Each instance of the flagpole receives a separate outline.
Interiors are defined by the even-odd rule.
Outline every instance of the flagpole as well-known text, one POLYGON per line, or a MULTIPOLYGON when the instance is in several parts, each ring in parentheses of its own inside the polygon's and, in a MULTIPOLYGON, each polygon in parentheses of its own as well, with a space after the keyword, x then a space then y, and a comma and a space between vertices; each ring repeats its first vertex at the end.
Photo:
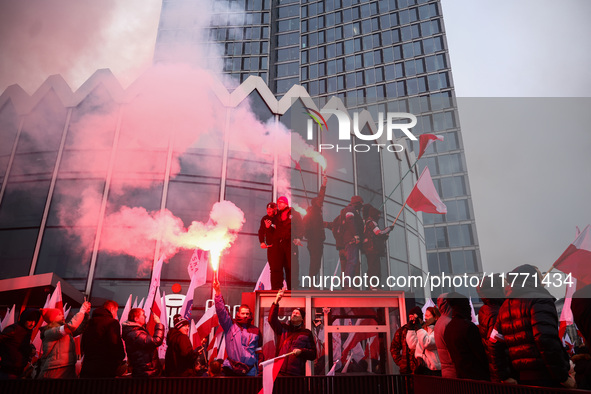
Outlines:
POLYGON ((398 183, 386 198, 383 202, 378 209, 379 210, 383 207, 387 199, 389 199, 394 192, 402 182, 405 178, 417 164, 419 160, 418 158, 413 165, 409 168, 407 172, 406 172, 398 183))
POLYGON ((260 366, 264 366, 263 364, 267 365, 280 359, 285 358, 289 356, 297 354, 296 353, 295 349, 294 351, 276 357, 268 360, 262 361, 264 362, 259 363, 260 366))
POLYGON ((405 200, 405 201, 394 221, 390 227, 394 228, 395 225, 399 217, 407 203, 407 200, 405 200))

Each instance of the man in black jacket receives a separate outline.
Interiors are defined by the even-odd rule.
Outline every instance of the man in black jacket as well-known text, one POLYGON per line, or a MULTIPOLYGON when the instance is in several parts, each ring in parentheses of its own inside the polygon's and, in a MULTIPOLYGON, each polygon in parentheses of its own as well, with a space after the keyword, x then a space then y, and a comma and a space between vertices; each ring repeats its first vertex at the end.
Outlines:
POLYGON ((152 337, 145 327, 146 321, 146 317, 143 309, 139 308, 134 308, 129 312, 128 321, 123 323, 123 332, 122 336, 125 343, 128 359, 132 372, 132 377, 146 377, 159 376, 161 373, 161 366, 159 361, 157 348, 163 343, 164 335, 164 327, 160 322, 159 317, 155 314, 152 315, 155 322, 154 334, 152 337))
POLYGON ((286 282, 288 290, 297 289, 298 287, 299 274, 298 247, 302 245, 301 240, 304 230, 301 215, 289 206, 287 198, 283 196, 278 198, 277 203, 278 210, 276 218, 276 229, 274 235, 274 246, 272 250, 274 257, 270 262, 271 284, 273 290, 277 290, 282 288, 284 278, 286 282), (285 270, 285 277, 282 275, 285 270))
POLYGON ((119 323, 115 318, 117 316, 118 304, 114 301, 108 300, 100 307, 94 310, 86 328, 81 338, 81 349, 84 355, 80 377, 85 378, 114 378, 117 374, 117 369, 125 358, 125 354, 121 337, 121 327, 119 323))
POLYGON ((197 354, 193 349, 188 334, 191 323, 178 314, 173 317, 174 328, 170 329, 167 338, 167 347, 165 359, 165 376, 174 377, 183 377, 196 376, 195 365, 197 354))
POLYGON ((267 214, 261 218, 260 225, 258 232, 260 247, 267 250, 267 259, 270 265, 276 265, 271 263, 272 259, 275 257, 273 253, 274 237, 276 226, 275 222, 277 211, 277 206, 275 202, 271 202, 267 204, 266 209, 267 214))
POLYGON ((562 385, 568 388, 575 388, 575 381, 569 374, 570 366, 568 356, 561 343, 558 333, 558 317, 553 296, 543 287, 541 275, 536 267, 527 264, 518 267, 513 270, 509 278, 517 277, 512 286, 507 286, 506 291, 507 298, 500 309, 495 327, 491 334, 490 340, 493 344, 493 361, 499 374, 499 379, 507 383, 517 383, 536 386, 555 387, 562 385), (517 382, 512 378, 509 363, 518 374, 517 382), (509 360, 506 356, 505 348, 508 348, 509 360))
POLYGON ((495 382, 499 382, 498 372, 495 368, 492 355, 491 344, 489 339, 496 322, 500 308, 505 300, 503 285, 501 278, 485 276, 476 290, 483 303, 478 314, 478 327, 482 343, 483 343, 489 362, 489 369, 491 381, 495 382))
POLYGON ((304 327, 303 320, 305 316, 305 310, 302 308, 297 308, 293 310, 290 321, 286 324, 279 322, 278 318, 279 302, 283 296, 283 290, 278 291, 275 302, 272 305, 269 314, 268 320, 275 333, 279 338, 278 345, 278 355, 294 352, 295 354, 288 356, 284 362, 279 373, 280 375, 289 376, 305 376, 305 364, 306 360, 316 360, 316 348, 312 332, 304 327))
POLYGON ((310 266, 309 273, 310 277, 314 277, 319 273, 323 252, 324 242, 326 238, 324 227, 323 215, 322 210, 325 196, 327 180, 327 176, 324 174, 322 184, 317 197, 312 198, 311 203, 307 210, 307 215, 303 218, 304 222, 305 236, 307 240, 307 248, 309 252, 310 260, 310 266))
POLYGON ((35 353, 35 349, 31 344, 31 339, 32 331, 41 318, 41 311, 27 308, 20 316, 18 323, 7 326, 0 335, 0 379, 17 379, 21 377, 24 369, 35 353))
POLYGON ((415 305, 408 313, 408 323, 404 325, 397 330, 391 343, 390 350, 391 355, 394 361, 400 369, 400 374, 413 374, 417 367, 417 361, 414 355, 414 349, 410 349, 407 343, 406 338, 409 329, 417 329, 421 327, 423 315, 421 308, 415 305))

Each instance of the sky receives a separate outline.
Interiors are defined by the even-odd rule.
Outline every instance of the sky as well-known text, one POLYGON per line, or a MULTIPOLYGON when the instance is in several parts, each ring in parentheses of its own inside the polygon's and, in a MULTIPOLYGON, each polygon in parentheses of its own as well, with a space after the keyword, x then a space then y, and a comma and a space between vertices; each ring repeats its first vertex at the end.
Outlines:
MULTIPOLYGON (((591 154, 591 134, 588 130, 591 83, 591 53, 589 49, 591 2, 584 0, 567 0, 559 2, 547 0, 442 0, 442 4, 455 88, 459 101, 460 118, 484 271, 507 271, 522 263, 535 264, 545 271, 574 239, 576 225, 583 229, 591 220, 587 204, 591 199, 591 154)), ((152 60, 161 2, 156 0, 106 0, 101 2, 53 0, 0 1, 0 93, 9 85, 18 84, 31 95, 48 76, 60 73, 74 91, 99 68, 110 68, 125 89, 148 68, 152 60)))

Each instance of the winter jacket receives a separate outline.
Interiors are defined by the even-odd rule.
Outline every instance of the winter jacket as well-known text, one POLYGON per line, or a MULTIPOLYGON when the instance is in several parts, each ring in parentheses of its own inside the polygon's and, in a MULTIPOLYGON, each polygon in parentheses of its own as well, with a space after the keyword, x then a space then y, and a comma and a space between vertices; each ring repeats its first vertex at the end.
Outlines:
POLYGON ((481 340, 478 328, 471 320, 471 310, 469 300, 458 293, 449 293, 448 302, 452 310, 452 316, 450 321, 445 328, 443 337, 447 346, 451 360, 454 366, 457 378, 465 379, 484 380, 490 380, 488 361, 484 347, 481 340))
POLYGON ((493 361, 491 346, 492 346, 489 339, 497 319, 500 308, 505 299, 505 295, 503 289, 501 280, 496 278, 491 279, 489 276, 485 276, 477 290, 479 296, 484 304, 480 309, 478 315, 478 327, 481 339, 486 352, 489 365, 490 379, 495 382, 499 382, 498 372, 493 361))
POLYGON ((432 371, 441 370, 441 365, 437 351, 434 335, 434 325, 425 327, 425 329, 413 330, 408 330, 407 332, 406 341, 409 348, 414 350, 414 355, 416 359, 421 358, 427 368, 432 371))
POLYGON ((552 381, 556 385, 568 379, 569 361, 558 335, 558 317, 553 298, 545 288, 541 287, 539 279, 535 282, 532 275, 537 274, 534 267, 525 265, 517 268, 512 272, 530 274, 524 284, 521 278, 515 282, 513 287, 509 287, 507 291, 507 299, 500 308, 499 313, 491 339, 494 343, 493 348, 493 361, 498 369, 500 379, 504 380, 511 376, 510 365, 518 372, 518 382, 552 381), (508 349, 509 361, 506 357, 504 346, 508 349))
POLYGON ((259 243, 265 243, 269 246, 274 245, 274 235, 276 226, 275 222, 276 216, 272 216, 266 215, 262 217, 260 222, 260 226, 258 231, 259 243), (270 220, 272 223, 269 228, 266 227, 265 222, 266 220, 270 220))
MULTIPOLYGON (((225 303, 221 295, 215 295, 215 306, 219 322, 225 333, 226 349, 227 354, 230 359, 246 364, 250 369, 246 375, 255 377, 258 373, 258 357, 256 352, 262 345, 262 337, 258 328, 250 324, 242 325, 233 322, 225 306, 225 303)), ((231 362, 227 359, 225 359, 222 367, 231 368, 231 362)))
POLYGON ((308 209, 303 221, 306 239, 310 242, 321 244, 326 240, 322 211, 322 206, 324 201, 326 189, 326 185, 322 185, 319 191, 318 196, 312 199, 312 203, 308 209))
POLYGON ((115 377, 119 366, 125 357, 125 353, 121 336, 121 327, 118 321, 114 319, 110 311, 102 307, 94 310, 81 339, 81 349, 84 357, 80 376, 86 378, 115 377))
POLYGON ((287 207, 282 211, 278 211, 275 219, 276 229, 274 235, 274 239, 278 241, 290 241, 297 238, 302 239, 304 235, 303 221, 301 215, 291 207, 287 207))
POLYGON ((193 349, 189 337, 175 328, 171 328, 167 337, 167 346, 165 358, 165 376, 174 377, 196 376, 195 365, 197 354, 193 349))
POLYGON ((161 324, 156 324, 154 330, 154 336, 150 335, 146 328, 133 321, 127 321, 122 324, 122 337, 124 341, 128 358, 128 362, 132 370, 132 377, 142 377, 159 376, 161 372, 161 366, 159 361, 157 348, 163 343, 164 335, 164 326, 161 324))
POLYGON ((29 330, 21 324, 18 323, 7 326, 0 335, 0 369, 3 373, 19 377, 22 373, 25 367, 32 357, 32 349, 31 340, 32 330, 29 330))
POLYGON ((279 306, 273 303, 270 309, 268 320, 273 330, 279 339, 277 348, 278 350, 277 356, 289 353, 296 349, 303 351, 298 356, 292 355, 286 358, 279 373, 282 375, 297 376, 305 376, 305 366, 306 360, 316 360, 316 348, 314 339, 311 331, 303 327, 303 323, 299 328, 292 325, 279 322, 278 317, 279 306))
POLYGON ((42 350, 45 358, 40 371, 40 376, 43 376, 46 371, 53 369, 76 365, 77 360, 76 349, 74 338, 83 332, 88 320, 88 314, 81 311, 72 317, 68 324, 70 331, 66 330, 64 325, 51 324, 41 329, 42 350))
POLYGON ((364 223, 360 213, 353 204, 349 204, 348 206, 343 209, 341 215, 345 215, 345 226, 343 236, 343 241, 345 245, 355 242, 356 235, 361 243, 363 241, 364 229, 364 223))
POLYGON ((395 363, 397 364, 400 370, 400 374, 410 374, 415 371, 417 364, 414 355, 414 350, 408 346, 406 339, 409 327, 409 325, 407 324, 397 330, 395 334, 390 347, 390 351, 395 363))
POLYGON ((444 293, 439 296, 437 300, 437 306, 441 314, 435 325, 434 331, 434 335, 439 358, 441 363, 442 377, 447 378, 456 378, 456 371, 449 352, 444 336, 445 329, 451 320, 451 315, 452 311, 448 301, 448 294, 444 293))

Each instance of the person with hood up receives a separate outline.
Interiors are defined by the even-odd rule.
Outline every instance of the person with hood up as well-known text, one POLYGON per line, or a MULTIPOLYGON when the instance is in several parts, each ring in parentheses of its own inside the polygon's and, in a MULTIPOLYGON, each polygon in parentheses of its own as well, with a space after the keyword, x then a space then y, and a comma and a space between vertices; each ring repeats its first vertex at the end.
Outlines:
POLYGON ((500 278, 492 278, 486 275, 476 289, 479 296, 483 303, 478 314, 478 327, 481 339, 486 352, 489 363, 489 369, 491 381, 495 382, 499 382, 498 373, 494 366, 492 356, 491 344, 489 339, 497 319, 500 308, 505 299, 503 284, 500 278))
MULTIPOLYGON (((367 259, 368 269, 367 274, 370 278, 374 276, 381 279, 381 257, 386 255, 386 241, 390 233, 393 229, 393 226, 387 226, 384 230, 380 230, 378 223, 381 216, 381 212, 370 204, 365 204, 363 207, 363 216, 365 220, 364 227, 364 234, 361 248, 367 259)), ((372 288, 372 290, 376 290, 376 288, 372 288)))
POLYGON ((512 274, 518 275, 519 279, 514 281, 512 286, 508 285, 505 292, 507 298, 500 308, 496 324, 491 334, 490 340, 493 344, 493 362, 498 372, 500 380, 506 383, 517 383, 534 386, 575 388, 575 381, 569 374, 570 366, 568 356, 562 344, 558 334, 558 317, 553 297, 542 285, 542 277, 537 268, 528 264, 513 269, 512 274), (518 375, 517 381, 511 377, 511 365, 518 375), (508 351, 508 359, 506 355, 505 346, 508 351))
POLYGON ((591 300, 591 285, 586 285, 575 292, 572 297, 571 306, 574 321, 584 340, 585 346, 584 351, 572 357, 572 360, 575 364, 575 378, 578 388, 589 390, 591 389, 591 300))
POLYGON ((390 352, 394 361, 400 369, 400 374, 413 374, 417 367, 417 361, 414 355, 414 350, 409 347, 406 340, 408 330, 415 327, 420 327, 422 323, 422 319, 423 315, 420 307, 416 306, 408 312, 408 323, 398 329, 395 334, 390 347, 390 352))
POLYGON ((77 378, 75 366, 77 361, 76 349, 74 338, 82 333, 88 320, 88 315, 91 307, 90 303, 85 301, 82 306, 79 312, 66 324, 64 319, 64 315, 61 309, 48 308, 43 310, 42 314, 45 321, 48 325, 42 328, 40 336, 42 343, 42 357, 41 368, 39 374, 40 378, 56 379, 63 378, 72 379, 77 378))
POLYGON ((457 378, 464 379, 483 380, 487 381, 490 380, 488 362, 485 350, 481 340, 478 328, 471 320, 471 309, 469 299, 460 293, 455 292, 448 294, 447 300, 451 309, 451 319, 445 328, 443 335, 451 360, 454 366, 457 378))
POLYGON ((188 335, 189 333, 190 323, 179 314, 173 317, 174 327, 169 332, 167 336, 167 346, 165 358, 165 368, 164 375, 170 377, 188 377, 197 375, 195 365, 198 353, 194 351, 188 335))
POLYGON ((407 345, 414 353, 418 365, 415 371, 415 374, 429 375, 434 376, 441 376, 441 365, 437 351, 434 335, 434 330, 435 324, 440 316, 439 310, 435 307, 428 307, 424 313, 425 321, 422 327, 416 324, 408 328, 406 339, 407 345))
POLYGON ((223 363, 224 374, 231 376, 256 376, 258 373, 258 356, 257 351, 260 351, 262 346, 262 337, 258 328, 252 324, 252 314, 249 306, 245 305, 240 305, 235 322, 230 316, 221 293, 219 280, 216 278, 213 283, 215 294, 214 301, 219 323, 223 329, 225 334, 227 358, 223 363))
POLYGON ((303 221, 300 214, 289 206, 287 197, 283 196, 278 198, 277 203, 278 210, 275 219, 276 228, 274 234, 274 245, 270 252, 275 255, 270 263, 271 284, 272 290, 280 290, 283 286, 283 280, 285 279, 288 290, 297 289, 299 278, 299 255, 298 246, 302 246, 301 240, 304 235, 303 221))
POLYGON ((121 336, 121 326, 116 318, 118 309, 118 304, 114 301, 108 300, 100 307, 94 310, 81 339, 81 349, 84 356, 80 373, 80 377, 85 378, 114 378, 125 357, 125 353, 121 336))
POLYGON ((442 377, 447 378, 457 378, 455 367, 450 356, 446 342, 444 338, 444 334, 446 327, 451 320, 452 311, 449 304, 448 293, 443 293, 438 296, 437 301, 437 306, 441 314, 440 318, 437 321, 434 328, 434 336, 438 354, 441 365, 442 377))
POLYGON ((0 379, 16 379, 21 378, 26 367, 35 353, 35 349, 31 342, 32 331, 39 321, 41 317, 41 311, 34 309, 26 309, 21 315, 17 323, 5 327, 0 336, 0 379))
POLYGON ((154 334, 151 336, 145 326, 146 322, 146 318, 144 310, 140 308, 134 308, 130 310, 127 321, 122 324, 122 335, 125 345, 128 357, 128 361, 131 368, 133 377, 155 377, 160 376, 162 369, 159 359, 157 348, 162 345, 164 338, 164 327, 157 315, 153 313, 153 318, 155 323, 154 334))
POLYGON ((268 318, 268 322, 279 339, 278 344, 278 356, 294 352, 296 353, 287 357, 282 366, 278 374, 286 376, 305 376, 305 360, 316 360, 316 346, 312 332, 304 327, 303 320, 305 316, 305 310, 302 308, 295 308, 292 312, 290 321, 286 324, 280 322, 278 318, 279 302, 283 298, 284 291, 279 289, 275 301, 271 306, 268 318))

